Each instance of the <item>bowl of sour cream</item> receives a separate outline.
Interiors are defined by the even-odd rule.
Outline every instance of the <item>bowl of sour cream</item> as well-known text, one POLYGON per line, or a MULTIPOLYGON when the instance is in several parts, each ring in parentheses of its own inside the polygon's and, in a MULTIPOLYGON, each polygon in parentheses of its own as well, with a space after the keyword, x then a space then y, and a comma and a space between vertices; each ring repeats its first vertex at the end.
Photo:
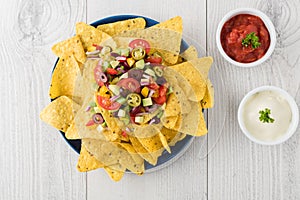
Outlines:
POLYGON ((298 107, 294 99, 287 92, 280 88, 272 86, 261 86, 249 92, 242 100, 239 106, 238 113, 238 121, 241 129, 246 136, 251 140, 259 144, 268 145, 273 145, 282 143, 290 138, 295 132, 298 126, 299 116, 299 112, 298 107))

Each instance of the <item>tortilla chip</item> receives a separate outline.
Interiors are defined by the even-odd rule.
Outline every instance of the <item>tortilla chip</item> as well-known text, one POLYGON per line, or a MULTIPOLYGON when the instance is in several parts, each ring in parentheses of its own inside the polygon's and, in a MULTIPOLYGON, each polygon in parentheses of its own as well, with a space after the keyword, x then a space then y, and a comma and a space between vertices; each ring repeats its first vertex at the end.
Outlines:
POLYGON ((81 146, 80 156, 79 157, 77 165, 77 170, 81 172, 85 172, 93 170, 104 167, 104 166, 101 162, 96 159, 88 152, 84 146, 81 146))
POLYGON ((80 22, 76 24, 76 36, 77 34, 80 38, 84 47, 85 51, 94 44, 100 45, 101 44, 104 42, 112 48, 114 49, 116 46, 110 35, 106 34, 106 33, 101 31, 90 25, 84 23, 84 22, 80 22))
POLYGON ((163 117, 161 119, 163 126, 169 129, 173 129, 176 125, 178 119, 179 113, 177 116, 173 116, 163 117))
POLYGON ((74 55, 75 59, 79 62, 83 64, 86 60, 86 55, 80 39, 79 36, 75 36, 63 41, 56 44, 52 47, 52 51, 55 52, 53 53, 59 57, 74 55))
POLYGON ((163 146, 170 154, 171 152, 171 150, 166 139, 164 135, 160 132, 158 135, 163 146))
POLYGON ((73 97, 76 80, 77 78, 80 74, 80 69, 77 62, 74 57, 73 55, 65 56, 64 54, 59 60, 53 72, 52 77, 49 94, 51 99, 53 99, 59 96, 67 96, 71 98, 73 97))
POLYGON ((206 78, 204 78, 202 74, 196 69, 195 62, 197 65, 197 61, 192 61, 194 62, 189 61, 176 65, 171 66, 169 67, 175 70, 185 78, 189 83, 193 92, 195 93, 196 97, 196 101, 200 101, 199 102, 203 99, 205 93, 206 87, 206 78))
POLYGON ((123 171, 119 171, 112 168, 116 168, 114 167, 113 167, 105 166, 104 169, 112 180, 117 182, 121 180, 125 172, 123 171))
POLYGON ((178 131, 173 130, 165 128, 164 127, 161 131, 162 135, 163 134, 167 141, 169 145, 169 146, 173 146, 179 141, 185 138, 186 136, 186 134, 178 132, 178 131))
POLYGON ((195 60, 190 60, 189 63, 191 63, 200 73, 203 79, 207 79, 208 78, 208 74, 210 69, 213 62, 213 58, 211 57, 201 57, 203 58, 193 59, 195 60))
POLYGON ((106 33, 111 36, 114 36, 122 32, 131 30, 136 29, 144 29, 146 25, 146 23, 144 19, 142 18, 133 18, 135 19, 131 19, 120 21, 118 21, 113 23, 105 24, 97 26, 97 29, 106 33))
POLYGON ((181 114, 181 106, 179 100, 175 94, 173 93, 171 93, 168 97, 168 99, 166 103, 165 114, 166 117, 171 116, 177 116, 180 112, 181 114))
POLYGON ((70 140, 81 139, 79 135, 78 136, 78 131, 74 122, 70 125, 70 126, 65 133, 65 137, 70 140))
POLYGON ((121 169, 115 167, 114 165, 119 163, 120 164, 124 167, 135 173, 140 173, 144 171, 144 161, 141 157, 139 160, 134 160, 128 152, 122 148, 118 147, 119 146, 113 143, 101 140, 89 139, 82 139, 82 143, 86 148, 87 150, 93 154, 95 158, 101 162, 106 166, 108 166, 115 170, 119 170, 121 169))
POLYGON ((186 61, 193 60, 198 58, 198 53, 197 49, 193 46, 192 45, 182 53, 181 52, 180 57, 184 59, 186 61))
MULTIPOLYGON (((197 134, 194 136, 202 136, 206 134, 207 134, 208 130, 207 131, 206 123, 203 112, 201 112, 200 116, 199 114, 200 118, 199 123, 198 122, 197 134)), ((198 109, 201 110, 202 110, 202 108, 200 104, 198 104, 198 109)))
MULTIPOLYGON (((137 163, 139 163, 142 158, 141 157, 135 150, 133 146, 131 145, 133 144, 127 143, 115 142, 115 144, 117 144, 123 148, 128 152, 130 153, 133 160, 137 163)), ((144 172, 142 172, 141 173, 137 173, 138 175, 142 175, 140 174, 144 172)))
MULTIPOLYGON (((166 32, 164 33, 168 33, 168 38, 169 36, 172 40, 173 41, 169 44, 168 44, 171 48, 172 46, 172 51, 170 51, 167 49, 156 49, 163 55, 163 59, 167 62, 171 64, 175 64, 177 62, 180 49, 182 34, 183 28, 182 23, 182 19, 180 16, 176 16, 176 17, 170 19, 166 21, 160 23, 149 28, 151 29, 153 28, 166 29, 170 30, 170 32, 166 32), (169 34, 173 32, 176 34, 169 34)), ((163 40, 162 40, 162 41, 166 42, 163 40)))
POLYGON ((153 156, 153 154, 149 154, 149 153, 142 145, 136 137, 132 137, 130 136, 129 138, 132 145, 136 152, 144 159, 149 163, 153 165, 156 165, 157 161, 157 157, 156 160, 153 156))
POLYGON ((64 132, 68 130, 73 122, 74 122, 74 117, 76 113, 79 108, 79 105, 74 102, 69 98, 65 96, 61 96, 56 99, 49 104, 46 108, 44 108, 40 114, 40 118, 45 122, 59 130, 63 131, 64 132))
POLYGON ((201 106, 204 108, 212 108, 214 105, 214 89, 212 84, 210 80, 208 78, 207 82, 206 91, 204 96, 202 100, 201 101, 201 106))

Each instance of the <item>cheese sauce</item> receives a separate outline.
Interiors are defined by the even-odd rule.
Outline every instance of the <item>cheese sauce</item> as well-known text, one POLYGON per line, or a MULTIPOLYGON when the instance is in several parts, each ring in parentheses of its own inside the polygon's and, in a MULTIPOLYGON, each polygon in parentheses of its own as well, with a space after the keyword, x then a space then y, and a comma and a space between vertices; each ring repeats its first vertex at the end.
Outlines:
POLYGON ((292 120, 292 114, 291 109, 287 101, 279 93, 272 91, 262 91, 264 92, 259 92, 255 94, 251 97, 248 100, 245 104, 242 114, 244 123, 246 128, 252 136, 253 135, 257 139, 264 141, 273 141, 286 133, 289 127, 292 120), (259 111, 267 109, 266 108, 270 109, 271 111, 270 117, 274 119, 274 123, 264 123, 259 120, 260 115, 259 111))

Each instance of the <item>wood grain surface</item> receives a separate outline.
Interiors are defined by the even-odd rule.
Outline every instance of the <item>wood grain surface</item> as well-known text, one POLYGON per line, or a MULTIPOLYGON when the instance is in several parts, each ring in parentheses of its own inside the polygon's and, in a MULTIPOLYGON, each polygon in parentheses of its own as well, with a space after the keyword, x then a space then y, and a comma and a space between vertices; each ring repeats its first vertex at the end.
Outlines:
POLYGON ((129 0, 125 1, 97 0, 14 0, 7 2, 1 2, 0 11, 0 61, 1 65, 0 80, 1 84, 0 93, 0 135, 2 139, 0 161, 0 200, 73 199, 87 200, 100 199, 107 200, 124 199, 133 200, 138 199, 149 200, 155 199, 196 200, 200 199, 217 200, 251 200, 300 199, 300 137, 299 128, 292 138, 283 144, 274 146, 263 146, 252 143, 242 134, 237 122, 237 111, 240 100, 249 91, 261 85, 273 85, 283 88, 291 94, 300 106, 300 62, 300 23, 299 18, 300 0, 244 0, 240 1, 198 0, 171 0, 163 1, 129 0), (52 45, 75 34, 75 23, 81 21, 90 23, 104 17, 117 14, 135 14, 149 17, 161 21, 177 15, 182 16, 184 25, 184 36, 193 44, 202 48, 205 53, 214 57, 214 65, 209 75, 215 87, 216 106, 207 113, 209 132, 207 136, 196 139, 186 153, 173 164, 161 170, 140 177, 129 173, 118 183, 112 182, 102 169, 86 173, 77 173, 76 166, 78 156, 66 143, 57 130, 40 121, 39 113, 49 102, 48 92, 53 65, 57 59, 50 50, 52 45), (277 32, 277 45, 271 58, 263 64, 254 68, 244 69, 233 66, 224 60, 218 52, 215 41, 215 34, 218 23, 228 11, 241 7, 251 7, 259 9, 268 15, 274 24, 277 32))

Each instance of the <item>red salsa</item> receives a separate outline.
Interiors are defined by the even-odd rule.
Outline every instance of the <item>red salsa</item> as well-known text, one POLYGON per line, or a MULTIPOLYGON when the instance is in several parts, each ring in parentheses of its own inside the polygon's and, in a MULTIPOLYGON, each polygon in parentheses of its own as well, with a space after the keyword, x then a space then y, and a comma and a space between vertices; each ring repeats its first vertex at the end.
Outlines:
POLYGON ((270 36, 268 31, 265 25, 262 20, 258 17, 253 15, 245 14, 240 14, 233 17, 226 22, 222 28, 221 33, 221 43, 223 48, 227 55, 237 62, 246 63, 254 62, 264 56, 268 49, 270 45, 270 36), (242 44, 244 39, 250 34, 254 34, 258 37, 260 45, 254 49, 252 45, 246 46, 242 44))

